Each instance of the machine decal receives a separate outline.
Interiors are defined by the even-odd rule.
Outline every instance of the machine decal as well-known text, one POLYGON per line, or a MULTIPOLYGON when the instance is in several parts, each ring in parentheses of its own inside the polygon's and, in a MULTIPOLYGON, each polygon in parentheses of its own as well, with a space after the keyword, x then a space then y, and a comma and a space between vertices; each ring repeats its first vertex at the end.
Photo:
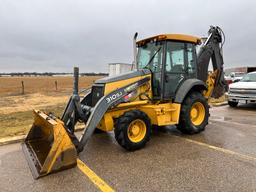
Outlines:
POLYGON ((138 87, 138 82, 135 83, 131 85, 126 88, 125 87, 125 92, 130 92, 134 90, 138 87))
POLYGON ((109 97, 106 98, 107 103, 111 103, 110 102, 115 100, 119 98, 124 94, 120 91, 120 92, 114 94, 109 96, 109 97))

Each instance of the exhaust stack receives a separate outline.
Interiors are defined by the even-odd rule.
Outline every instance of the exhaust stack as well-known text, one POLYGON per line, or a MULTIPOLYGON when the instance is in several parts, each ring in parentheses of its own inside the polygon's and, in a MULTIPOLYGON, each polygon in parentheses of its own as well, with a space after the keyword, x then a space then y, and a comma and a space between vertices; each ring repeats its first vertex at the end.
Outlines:
POLYGON ((136 42, 138 34, 137 32, 136 32, 133 39, 133 51, 134 59, 133 66, 135 66, 135 69, 138 70, 137 55, 137 49, 136 42))

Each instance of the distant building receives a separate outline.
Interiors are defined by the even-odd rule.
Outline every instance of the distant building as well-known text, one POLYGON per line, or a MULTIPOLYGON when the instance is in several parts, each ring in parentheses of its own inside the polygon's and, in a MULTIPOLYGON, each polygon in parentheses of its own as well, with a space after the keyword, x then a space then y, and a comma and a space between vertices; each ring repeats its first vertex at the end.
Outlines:
POLYGON ((132 70, 132 64, 122 63, 109 63, 109 76, 112 76, 124 73, 132 70))
POLYGON ((225 74, 228 75, 233 72, 240 72, 247 73, 251 72, 256 71, 256 67, 235 67, 233 68, 229 68, 225 69, 225 74))

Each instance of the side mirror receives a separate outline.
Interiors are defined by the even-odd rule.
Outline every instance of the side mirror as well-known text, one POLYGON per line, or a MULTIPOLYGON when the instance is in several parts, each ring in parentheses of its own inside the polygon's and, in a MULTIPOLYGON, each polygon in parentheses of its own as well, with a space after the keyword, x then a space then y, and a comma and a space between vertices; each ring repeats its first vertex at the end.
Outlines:
POLYGON ((234 82, 235 83, 240 81, 240 79, 235 79, 234 82))

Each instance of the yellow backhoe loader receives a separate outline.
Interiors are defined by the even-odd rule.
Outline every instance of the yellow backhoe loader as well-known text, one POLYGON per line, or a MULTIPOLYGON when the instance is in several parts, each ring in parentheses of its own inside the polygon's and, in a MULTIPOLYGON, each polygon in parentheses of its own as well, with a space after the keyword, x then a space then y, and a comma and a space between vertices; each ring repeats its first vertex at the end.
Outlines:
POLYGON ((47 114, 40 111, 34 111, 34 123, 23 144, 23 150, 34 178, 38 178, 53 172, 69 168, 76 165, 78 153, 82 152, 89 139, 95 131, 114 131, 117 142, 124 148, 128 150, 135 150, 143 148, 150 139, 152 125, 162 126, 171 125, 176 125, 178 130, 186 134, 194 134, 202 132, 208 123, 209 109, 207 100, 210 96, 216 98, 223 95, 226 86, 223 71, 223 65, 222 48, 224 40, 224 34, 220 28, 211 26, 207 37, 203 42, 201 38, 188 35, 176 34, 164 34, 137 41, 137 32, 134 37, 134 59, 133 70, 127 73, 116 76, 104 78, 96 81, 81 99, 78 92, 78 81, 79 73, 78 68, 74 68, 74 83, 73 94, 70 99, 61 118, 57 118, 51 113, 47 114), (85 127, 82 136, 78 139, 74 133, 77 121, 85 123, 85 127), (211 59, 214 70, 208 74, 208 68, 211 59), (196 46, 201 45, 200 51, 196 54, 196 46))

